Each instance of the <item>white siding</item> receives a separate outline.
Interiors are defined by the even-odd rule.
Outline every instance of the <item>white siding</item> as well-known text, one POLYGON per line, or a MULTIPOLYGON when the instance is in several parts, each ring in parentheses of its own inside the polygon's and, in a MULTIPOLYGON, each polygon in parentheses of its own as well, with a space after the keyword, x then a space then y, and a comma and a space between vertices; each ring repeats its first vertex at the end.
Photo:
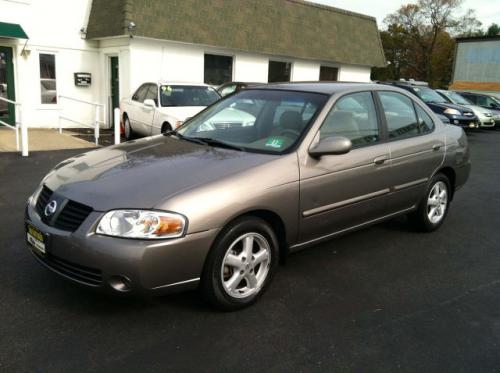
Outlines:
POLYGON ((291 81, 318 81, 320 72, 320 63, 296 61, 298 62, 293 63, 291 81))
MULTIPOLYGON (((20 55, 26 40, 0 39, 0 45, 13 47, 14 60, 16 99, 23 104, 23 119, 30 127, 58 127, 58 114, 59 110, 70 115, 79 121, 88 122, 93 120, 93 110, 88 106, 80 104, 76 106, 72 105, 67 102, 61 101, 56 105, 42 105, 41 100, 39 58, 40 53, 49 53, 56 55, 56 68, 57 90, 58 95, 66 95, 89 101, 98 102, 102 100, 100 83, 102 79, 99 58, 98 42, 83 41, 80 29, 86 25, 91 4, 91 0, 48 0, 40 1, 30 0, 18 1, 0 0, 0 22, 19 23, 23 28, 29 37, 27 48, 29 54, 25 56, 20 55), (92 76, 92 87, 80 88, 75 86, 73 72, 90 72, 92 76)), ((63 124, 71 126, 68 122, 63 124)))
POLYGON ((252 82, 263 83, 267 83, 268 79, 268 59, 267 57, 251 55, 247 54, 237 54, 235 58, 233 69, 234 81, 252 82))
POLYGON ((371 67, 362 66, 356 66, 342 65, 339 70, 339 81, 358 82, 370 82, 371 67))
MULTIPOLYGON (((120 97, 130 96, 139 85, 146 81, 171 81, 199 83, 204 81, 204 53, 228 55, 233 57, 233 81, 267 82, 269 59, 283 60, 283 56, 275 56, 228 50, 220 48, 135 37, 122 37, 93 41, 85 40, 79 29, 86 27, 92 0, 0 0, 0 22, 20 23, 30 38, 27 45, 28 56, 21 56, 25 40, 0 39, 0 45, 13 47, 14 56, 16 99, 23 103, 23 118, 29 126, 57 127, 59 113, 89 124, 94 120, 93 108, 83 104, 76 104, 64 99, 59 101, 57 105, 42 105, 40 95, 39 53, 52 53, 56 55, 57 94, 102 104, 108 109, 110 101, 110 56, 119 56, 120 97), (74 72, 87 72, 93 74, 91 87, 78 87, 74 85, 74 72)), ((291 81, 314 81, 319 80, 320 62, 285 58, 292 64, 291 81)), ((340 81, 355 81, 366 82, 370 80, 370 67, 338 64, 340 81)), ((110 124, 111 112, 101 114, 101 119, 110 124)), ((65 127, 75 126, 69 122, 62 122, 65 127)))

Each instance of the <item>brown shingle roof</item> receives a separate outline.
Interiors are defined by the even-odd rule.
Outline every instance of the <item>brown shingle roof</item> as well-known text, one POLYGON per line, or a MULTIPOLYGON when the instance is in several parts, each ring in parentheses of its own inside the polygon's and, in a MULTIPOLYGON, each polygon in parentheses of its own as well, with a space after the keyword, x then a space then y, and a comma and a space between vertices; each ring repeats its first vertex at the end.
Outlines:
POLYGON ((214 46, 237 50, 315 60, 372 66, 383 66, 385 61, 375 18, 334 8, 311 3, 299 0, 103 0, 93 0, 87 33, 87 37, 93 39, 128 34, 127 26, 130 20, 136 24, 133 34, 137 36, 214 46))

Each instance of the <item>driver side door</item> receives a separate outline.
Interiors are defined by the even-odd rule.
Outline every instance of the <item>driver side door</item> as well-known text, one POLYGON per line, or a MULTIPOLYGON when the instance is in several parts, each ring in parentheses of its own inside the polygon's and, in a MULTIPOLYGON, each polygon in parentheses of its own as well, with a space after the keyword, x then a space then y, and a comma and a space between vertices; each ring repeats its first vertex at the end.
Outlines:
POLYGON ((305 243, 316 240, 376 219, 387 213, 387 200, 390 189, 390 154, 388 145, 383 142, 383 128, 380 122, 380 116, 371 92, 356 92, 339 98, 327 116, 315 138, 315 141, 334 136, 342 136, 351 140, 353 147, 350 152, 340 155, 325 155, 319 158, 314 158, 308 155, 305 162, 300 163, 300 224, 299 243, 305 243))

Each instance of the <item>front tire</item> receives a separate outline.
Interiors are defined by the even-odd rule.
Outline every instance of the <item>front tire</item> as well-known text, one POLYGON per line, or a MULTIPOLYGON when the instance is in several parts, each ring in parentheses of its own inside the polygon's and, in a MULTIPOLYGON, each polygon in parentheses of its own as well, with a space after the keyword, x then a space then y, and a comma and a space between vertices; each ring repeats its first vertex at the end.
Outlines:
POLYGON ((130 120, 129 120, 128 116, 124 116, 124 136, 127 141, 131 140, 135 138, 135 135, 130 124, 130 120))
POLYGON ((167 122, 163 123, 163 124, 161 128, 161 133, 163 134, 169 131, 172 131, 172 126, 167 122))
POLYGON ((424 196, 420 202, 417 210, 409 215, 410 220, 417 229, 426 232, 431 232, 436 230, 443 224, 448 212, 451 199, 451 189, 449 179, 443 174, 437 174, 432 179, 424 196))
POLYGON ((208 256, 202 276, 200 289, 204 298, 210 303, 220 309, 228 311, 235 310, 251 305, 265 292, 277 268, 279 256, 279 248, 277 238, 271 227, 262 219, 250 216, 237 219, 222 231, 213 246, 208 256))

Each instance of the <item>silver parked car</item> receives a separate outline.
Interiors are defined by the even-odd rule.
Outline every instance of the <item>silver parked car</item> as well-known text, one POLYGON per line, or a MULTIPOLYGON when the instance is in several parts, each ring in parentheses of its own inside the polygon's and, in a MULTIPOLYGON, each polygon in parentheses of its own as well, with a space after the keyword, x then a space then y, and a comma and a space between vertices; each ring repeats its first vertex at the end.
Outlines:
POLYGON ((26 214, 27 242, 36 259, 55 272, 77 283, 118 293, 132 292, 158 294, 198 287, 206 299, 222 309, 237 309, 251 304, 262 294, 271 281, 280 259, 292 252, 357 229, 403 214, 408 214, 413 224, 425 231, 433 231, 443 223, 455 193, 467 180, 470 171, 469 148, 462 128, 444 124, 414 95, 396 87, 371 84, 271 84, 247 89, 222 99, 191 119, 176 131, 101 149, 68 159, 52 169, 29 199, 26 214), (234 121, 245 125, 215 126, 213 118, 226 114, 234 121))

